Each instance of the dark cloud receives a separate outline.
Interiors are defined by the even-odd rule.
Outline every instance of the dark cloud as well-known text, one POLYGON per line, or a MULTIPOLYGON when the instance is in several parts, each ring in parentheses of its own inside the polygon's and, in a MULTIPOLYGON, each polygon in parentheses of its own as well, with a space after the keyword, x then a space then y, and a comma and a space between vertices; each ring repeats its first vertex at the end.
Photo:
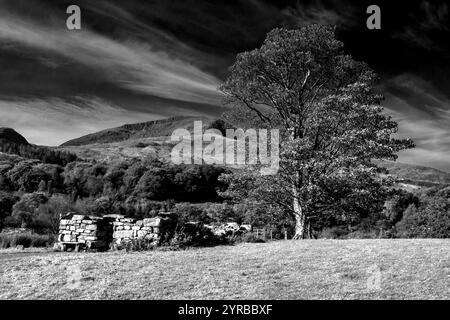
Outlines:
POLYGON ((405 25, 402 31, 397 36, 404 39, 414 45, 430 51, 447 51, 449 47, 441 41, 443 37, 448 36, 450 29, 450 13, 448 3, 435 3, 427 1, 423 1, 420 5, 420 9, 409 14, 411 21, 415 21, 415 24, 405 25))

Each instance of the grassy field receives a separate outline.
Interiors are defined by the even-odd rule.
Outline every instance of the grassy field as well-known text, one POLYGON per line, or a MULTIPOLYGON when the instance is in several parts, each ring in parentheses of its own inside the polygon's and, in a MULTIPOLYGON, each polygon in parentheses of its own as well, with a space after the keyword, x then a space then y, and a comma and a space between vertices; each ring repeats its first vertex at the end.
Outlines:
POLYGON ((245 244, 178 251, 159 251, 132 253, 118 252, 96 253, 45 253, 31 252, 27 254, 11 251, 0 252, 0 299, 7 299, 450 299, 450 240, 411 240, 335 240, 283 241, 261 244, 245 244))

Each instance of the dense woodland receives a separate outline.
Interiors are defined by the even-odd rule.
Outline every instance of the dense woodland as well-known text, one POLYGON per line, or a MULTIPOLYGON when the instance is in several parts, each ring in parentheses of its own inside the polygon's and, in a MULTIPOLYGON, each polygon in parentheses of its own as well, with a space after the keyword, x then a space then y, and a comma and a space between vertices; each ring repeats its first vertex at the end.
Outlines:
POLYGON ((11 154, 15 154, 21 156, 25 158, 42 160, 45 163, 55 164, 59 165, 64 166, 73 161, 77 160, 77 155, 67 152, 55 150, 47 147, 42 147, 34 145, 24 144, 17 144, 12 142, 4 141, 0 141, 0 152, 11 154))

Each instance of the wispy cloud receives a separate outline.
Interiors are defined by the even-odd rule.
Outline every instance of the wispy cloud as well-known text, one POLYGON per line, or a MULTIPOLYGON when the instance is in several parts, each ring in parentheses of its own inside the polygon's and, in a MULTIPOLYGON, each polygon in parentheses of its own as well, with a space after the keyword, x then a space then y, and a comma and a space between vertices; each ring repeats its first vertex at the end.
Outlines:
POLYGON ((323 1, 319 0, 312 3, 306 4, 298 1, 293 5, 286 7, 283 11, 284 14, 294 20, 297 25, 318 24, 336 26, 346 29, 350 28, 355 25, 356 21, 354 11, 354 7, 344 1, 339 1, 338 5, 333 1, 327 3, 326 5, 323 1))
POLYGON ((447 3, 435 3, 428 1, 422 1, 420 7, 420 12, 411 13, 409 17, 412 23, 406 24, 403 27, 401 32, 394 33, 394 37, 408 41, 416 46, 430 51, 435 50, 439 51, 442 45, 442 43, 433 38, 433 34, 437 34, 448 33, 450 30, 450 11, 447 3))
POLYGON ((78 32, 68 31, 62 26, 57 27, 44 25, 38 22, 11 14, 3 11, 0 15, 0 41, 48 51, 93 68, 101 72, 120 87, 143 93, 171 99, 203 103, 218 104, 220 100, 216 89, 219 82, 217 78, 203 71, 179 57, 171 55, 164 51, 160 51, 149 42, 143 42, 133 39, 113 39, 94 32, 86 28, 78 32))
POLYGON ((450 101, 428 82, 417 76, 410 74, 402 74, 391 79, 385 83, 384 87, 386 94, 386 100, 384 104, 387 110, 399 123, 399 135, 403 137, 411 137, 417 145, 415 149, 405 151, 400 153, 399 161, 420 164, 427 166, 433 166, 443 170, 450 171, 450 164, 449 160, 450 150, 450 101))

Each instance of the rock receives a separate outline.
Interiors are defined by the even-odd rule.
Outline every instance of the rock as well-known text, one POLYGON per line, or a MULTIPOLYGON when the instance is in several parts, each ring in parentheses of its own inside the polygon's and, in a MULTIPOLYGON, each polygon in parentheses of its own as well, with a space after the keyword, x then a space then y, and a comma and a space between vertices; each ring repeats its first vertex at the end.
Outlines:
POLYGON ((80 220, 80 221, 84 219, 85 219, 85 215, 74 215, 72 218, 72 220, 80 220))
POLYGON ((76 238, 77 239, 75 235, 64 235, 63 240, 65 242, 76 242, 76 238))
POLYGON ((154 217, 156 218, 148 218, 143 220, 143 222, 144 226, 149 227, 159 227, 161 225, 161 221, 162 219, 158 217, 154 217))
POLYGON ((145 237, 148 233, 144 231, 137 231, 137 235, 140 239, 141 238, 145 237))
POLYGON ((221 236, 225 236, 227 232, 225 230, 221 229, 215 229, 214 231, 213 229, 213 234, 216 236, 223 237, 221 236))
POLYGON ((108 215, 104 215, 103 218, 116 219, 121 219, 125 218, 125 216, 118 214, 110 214, 108 215))
MULTIPOLYGON (((58 242, 53 245, 53 250, 58 251, 62 251, 63 249, 62 244, 58 242)), ((62 241, 60 240, 58 239, 58 241, 62 241)))
POLYGON ((225 230, 228 231, 238 231, 240 228, 239 224, 238 224, 235 222, 229 222, 231 223, 226 223, 225 226, 225 230))

